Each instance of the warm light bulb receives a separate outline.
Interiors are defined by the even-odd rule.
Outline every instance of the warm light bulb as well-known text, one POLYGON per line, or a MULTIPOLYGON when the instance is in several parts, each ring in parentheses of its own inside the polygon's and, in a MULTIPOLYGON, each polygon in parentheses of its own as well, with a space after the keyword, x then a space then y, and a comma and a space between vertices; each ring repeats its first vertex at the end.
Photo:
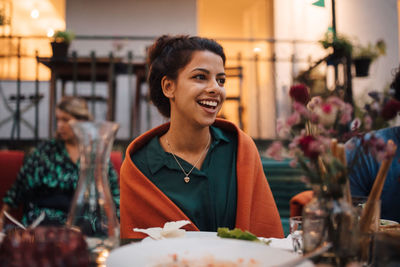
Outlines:
POLYGON ((30 14, 33 19, 37 19, 38 18, 40 14, 38 10, 37 9, 33 9, 31 12, 31 14, 30 14))
POLYGON ((49 37, 53 37, 54 33, 54 31, 51 27, 49 30, 48 28, 47 35, 49 37))
POLYGON ((257 47, 256 46, 253 50, 254 53, 258 53, 261 52, 261 48, 257 47))

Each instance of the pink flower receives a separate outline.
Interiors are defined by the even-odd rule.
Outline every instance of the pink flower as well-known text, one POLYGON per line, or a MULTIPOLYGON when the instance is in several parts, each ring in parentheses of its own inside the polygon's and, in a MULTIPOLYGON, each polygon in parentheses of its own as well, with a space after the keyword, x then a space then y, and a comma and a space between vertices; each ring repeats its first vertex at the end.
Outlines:
POLYGON ((332 105, 327 103, 325 103, 321 105, 321 109, 324 113, 329 115, 332 111, 332 105))
POLYGON ((319 122, 319 118, 317 114, 313 113, 312 113, 310 117, 310 119, 311 123, 316 124, 320 123, 319 122))
POLYGON ((282 143, 279 141, 274 141, 269 147, 266 152, 267 156, 272 158, 278 161, 282 161, 283 159, 282 155, 283 147, 282 143))
POLYGON ((366 115, 363 120, 364 120, 364 128, 368 131, 372 129, 372 124, 373 122, 371 116, 367 115, 366 115))
POLYGON ((343 100, 338 97, 335 96, 331 96, 326 99, 326 102, 336 106, 340 108, 342 108, 345 104, 345 102, 343 100))
POLYGON ((319 106, 323 101, 321 97, 320 96, 317 96, 313 97, 310 101, 307 106, 310 110, 312 110, 316 107, 314 106, 319 106))
POLYGON ((294 102, 293 105, 293 109, 297 112, 302 116, 306 118, 310 117, 309 116, 309 112, 306 107, 306 106, 302 104, 299 102, 294 102))
POLYGON ((347 103, 344 106, 343 104, 342 114, 340 119, 339 122, 340 123, 344 125, 350 122, 352 118, 352 113, 353 109, 351 105, 347 103))
POLYGON ((305 105, 310 101, 310 95, 309 90, 306 85, 302 84, 297 84, 290 87, 289 94, 294 101, 301 103, 305 105))
POLYGON ((335 106, 329 103, 323 103, 320 105, 315 107, 314 112, 315 110, 315 114, 317 114, 319 118, 319 122, 326 127, 329 127, 333 125, 335 121, 337 116, 338 108, 335 106))
POLYGON ((298 112, 295 112, 293 113, 288 117, 286 121, 287 125, 291 127, 292 126, 297 124, 300 123, 301 120, 300 115, 298 112))
POLYGON ((383 160, 386 156, 386 149, 387 149, 385 141, 381 138, 377 137, 373 134, 367 139, 361 139, 361 143, 363 148, 364 148, 365 153, 369 151, 374 158, 379 162, 383 160))
POLYGON ((279 137, 284 138, 288 137, 290 133, 290 126, 288 125, 280 119, 280 120, 277 121, 277 132, 279 137))
POLYGON ((321 144, 316 140, 314 136, 308 135, 306 136, 305 136, 299 140, 299 145, 303 152, 305 156, 309 158, 314 160, 317 159, 320 153, 320 149, 319 148, 321 144))
POLYGON ((358 118, 357 118, 353 120, 350 126, 351 131, 355 131, 359 129, 361 125, 361 120, 358 118))
POLYGON ((297 158, 294 158, 294 159, 290 161, 289 166, 293 168, 296 168, 298 163, 298 162, 297 158))

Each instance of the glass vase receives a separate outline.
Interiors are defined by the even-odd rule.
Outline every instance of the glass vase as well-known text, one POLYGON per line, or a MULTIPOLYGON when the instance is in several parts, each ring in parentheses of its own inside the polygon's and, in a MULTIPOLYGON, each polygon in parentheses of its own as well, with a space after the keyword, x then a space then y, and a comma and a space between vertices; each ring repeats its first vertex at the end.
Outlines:
POLYGON ((320 256, 316 261, 322 263, 331 264, 334 266, 344 266, 348 263, 356 259, 358 250, 358 239, 357 214, 351 203, 349 203, 343 196, 343 192, 342 187, 338 185, 329 187, 317 185, 313 186, 314 196, 312 200, 303 208, 303 238, 304 254, 314 250, 318 247, 327 243, 331 243, 332 247, 325 253, 320 256))
POLYGON ((108 177, 108 168, 110 155, 115 135, 119 127, 118 123, 108 122, 74 122, 70 124, 79 142, 80 160, 80 168, 78 184, 72 201, 66 224, 67 227, 76 228, 80 230, 85 237, 90 252, 93 258, 99 257, 105 253, 119 245, 119 223, 116 214, 115 206, 112 197, 108 177))

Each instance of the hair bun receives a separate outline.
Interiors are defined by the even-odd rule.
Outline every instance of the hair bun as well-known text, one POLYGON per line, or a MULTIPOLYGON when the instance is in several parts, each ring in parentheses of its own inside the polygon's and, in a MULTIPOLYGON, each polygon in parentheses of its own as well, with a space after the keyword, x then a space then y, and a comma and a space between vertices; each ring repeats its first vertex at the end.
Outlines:
POLYGON ((175 45, 175 43, 189 38, 189 36, 181 35, 173 36, 167 35, 163 35, 159 37, 149 49, 148 52, 148 63, 150 67, 156 59, 161 55, 168 52, 167 51, 167 47, 169 51, 172 50, 175 45))

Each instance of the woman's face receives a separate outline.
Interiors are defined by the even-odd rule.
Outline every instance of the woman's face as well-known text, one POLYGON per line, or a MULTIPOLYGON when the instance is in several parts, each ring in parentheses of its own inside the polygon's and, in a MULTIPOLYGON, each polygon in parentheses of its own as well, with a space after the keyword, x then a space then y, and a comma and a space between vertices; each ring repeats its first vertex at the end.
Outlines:
POLYGON ((59 109, 56 109, 57 132, 57 134, 61 140, 65 141, 67 142, 72 140, 75 139, 75 135, 69 123, 68 122, 76 118, 73 117, 73 116, 59 109))
POLYGON ((163 82, 163 86, 164 94, 170 99, 171 107, 171 120, 180 120, 181 123, 192 123, 196 126, 204 127, 213 124, 217 115, 221 108, 226 96, 224 85, 226 77, 222 58, 218 55, 209 51, 196 51, 193 52, 191 61, 183 68, 179 71, 177 79, 173 81, 168 80, 163 82))

